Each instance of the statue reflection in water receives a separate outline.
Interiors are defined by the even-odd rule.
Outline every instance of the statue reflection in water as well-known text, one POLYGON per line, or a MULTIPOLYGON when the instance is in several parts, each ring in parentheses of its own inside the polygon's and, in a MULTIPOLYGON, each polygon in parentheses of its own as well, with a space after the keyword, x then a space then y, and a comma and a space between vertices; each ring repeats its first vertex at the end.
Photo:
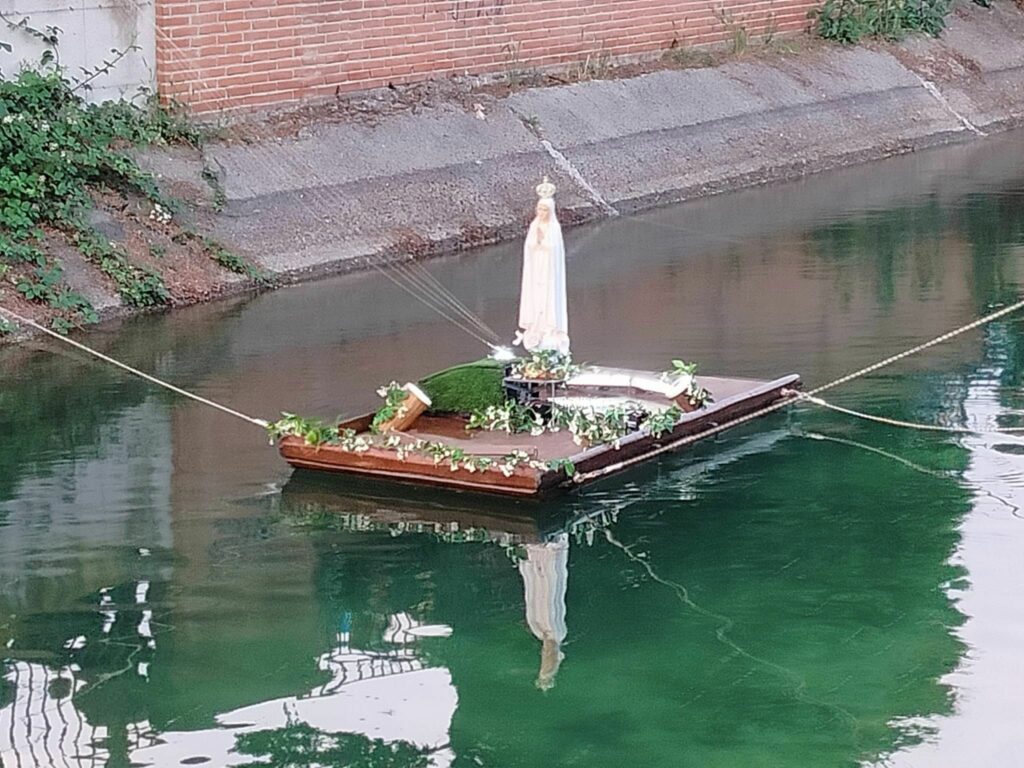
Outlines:
POLYGON ((555 534, 551 540, 540 543, 525 544, 526 557, 519 561, 518 566, 523 582, 526 620, 532 632, 542 644, 540 669, 536 682, 537 687, 544 691, 552 688, 560 665, 564 657, 561 648, 567 634, 565 597, 567 588, 568 569, 569 537, 566 532, 555 534))
MULTIPOLYGON (((81 692, 102 674, 73 662, 60 667, 12 659, 0 667, 0 732, 0 765, 49 766, 58 755, 104 762, 155 766, 205 763, 226 766, 248 763, 250 757, 238 751, 241 739, 274 736, 305 728, 360 749, 406 749, 433 768, 444 768, 456 761, 449 735, 459 698, 451 672, 428 653, 425 644, 441 642, 459 630, 396 601, 384 600, 386 626, 365 625, 353 643, 352 625, 359 612, 342 611, 332 644, 315 659, 316 668, 330 678, 303 693, 271 696, 216 714, 214 727, 193 731, 157 731, 146 721, 121 720, 116 740, 106 722, 95 722, 77 707, 81 692)), ((614 499, 597 494, 549 509, 476 499, 469 506, 453 507, 451 495, 383 496, 379 485, 355 486, 296 472, 279 496, 267 497, 271 514, 325 516, 345 532, 427 535, 444 542, 489 544, 502 549, 513 559, 522 582, 524 621, 540 645, 536 687, 544 692, 556 685, 568 629, 566 600, 570 543, 592 544, 636 498, 619 492, 614 499)), ((99 591, 96 615, 81 634, 63 640, 71 662, 122 624, 138 641, 125 647, 134 663, 124 665, 124 674, 148 681, 151 664, 159 665, 147 580, 99 591)), ((694 477, 755 450, 764 450, 787 433, 783 430, 745 441, 741 450, 719 451, 713 459, 695 462, 661 482, 661 497, 688 498, 694 477)))

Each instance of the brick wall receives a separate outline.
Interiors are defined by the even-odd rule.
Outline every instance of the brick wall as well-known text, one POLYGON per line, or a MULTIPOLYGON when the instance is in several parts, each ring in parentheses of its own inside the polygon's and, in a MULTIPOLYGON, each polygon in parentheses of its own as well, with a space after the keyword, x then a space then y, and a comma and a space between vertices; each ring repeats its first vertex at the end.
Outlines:
POLYGON ((497 73, 583 61, 588 56, 645 54, 667 49, 674 40, 678 46, 704 45, 731 39, 730 24, 742 26, 750 36, 806 28, 808 10, 817 3, 807 0, 157 0, 157 81, 162 94, 191 105, 196 112, 265 106, 453 74, 497 73))

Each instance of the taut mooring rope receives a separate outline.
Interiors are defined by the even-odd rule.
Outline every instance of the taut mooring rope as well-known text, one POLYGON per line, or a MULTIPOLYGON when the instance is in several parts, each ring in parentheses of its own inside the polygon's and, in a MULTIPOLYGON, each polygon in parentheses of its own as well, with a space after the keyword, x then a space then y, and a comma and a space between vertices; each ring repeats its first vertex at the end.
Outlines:
POLYGON ((966 332, 987 324, 995 320, 1024 308, 1024 299, 1013 304, 991 313, 967 324, 939 336, 929 341, 916 346, 871 365, 848 374, 833 381, 810 390, 807 395, 814 396, 840 385, 861 377, 951 339, 966 332))
MULTIPOLYGON (((794 402, 805 401, 853 416, 891 425, 937 431, 980 434, 987 433, 1010 433, 1024 430, 1015 428, 988 430, 920 424, 870 415, 833 405, 817 397, 819 393, 864 376, 1024 308, 1024 299, 914 347, 848 374, 804 393, 789 391, 778 401, 748 414, 662 445, 657 449, 591 472, 574 474, 573 479, 577 484, 618 471, 639 462, 692 443, 781 409, 794 402)), ((47 335, 152 383, 262 428, 269 426, 268 421, 247 415, 211 400, 190 392, 143 372, 43 326, 8 309, 0 307, 0 312, 47 335)))
POLYGON ((0 307, 0 314, 6 315, 47 335, 99 359, 113 365, 149 382, 164 388, 262 428, 268 427, 269 423, 265 420, 249 416, 238 411, 206 398, 199 396, 130 366, 74 340, 45 327, 8 309, 0 307))
MULTIPOLYGON (((781 409, 795 402, 802 400, 825 402, 816 397, 820 393, 864 376, 979 327, 1024 308, 1024 299, 975 320, 914 347, 848 374, 804 393, 791 392, 778 401, 753 412, 694 434, 685 436, 661 446, 657 449, 590 472, 574 474, 573 481, 578 484, 619 471, 639 462, 696 442, 701 439, 718 434, 726 430, 781 409)), ((910 422, 900 423, 896 420, 887 420, 888 423, 900 426, 917 426, 910 422)), ((967 432, 976 433, 979 431, 963 428, 967 432)), ((861 416, 858 412, 850 412, 850 415, 861 416)))
POLYGON ((935 425, 890 418, 862 412, 836 405, 815 396, 805 393, 795 392, 795 396, 799 400, 853 417, 886 425, 919 430, 963 434, 1011 434, 1024 432, 1024 427, 990 428, 975 428, 960 426, 935 425))

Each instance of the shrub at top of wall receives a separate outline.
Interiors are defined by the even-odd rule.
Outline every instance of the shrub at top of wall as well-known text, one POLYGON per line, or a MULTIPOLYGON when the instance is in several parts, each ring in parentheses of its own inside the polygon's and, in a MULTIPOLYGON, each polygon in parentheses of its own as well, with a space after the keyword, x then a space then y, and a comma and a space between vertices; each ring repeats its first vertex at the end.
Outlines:
MULTIPOLYGON (((822 7, 811 14, 816 20, 818 34, 823 38, 849 44, 855 43, 866 37, 874 37, 890 40, 899 40, 914 32, 937 36, 944 30, 947 17, 952 7, 952 0, 826 0, 822 7)), ((988 8, 989 0, 974 0, 978 4, 988 8)))

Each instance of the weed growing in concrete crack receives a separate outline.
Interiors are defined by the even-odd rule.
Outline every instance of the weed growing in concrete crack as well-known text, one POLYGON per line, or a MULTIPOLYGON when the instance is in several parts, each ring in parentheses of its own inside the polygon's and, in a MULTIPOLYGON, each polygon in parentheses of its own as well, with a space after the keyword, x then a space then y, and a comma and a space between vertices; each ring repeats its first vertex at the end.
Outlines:
POLYGON ((516 41, 511 41, 502 46, 502 53, 506 56, 505 71, 505 80, 510 87, 515 89, 527 85, 531 78, 531 72, 522 68, 520 60, 521 43, 516 41))
POLYGON ((673 66, 681 69, 702 68, 713 66, 715 62, 715 57, 709 50, 687 46, 676 46, 668 49, 663 56, 673 66))
POLYGON ((205 181, 212 191, 213 195, 213 207, 215 211, 220 212, 224 209, 227 201, 226 192, 220 180, 218 173, 208 164, 204 163, 201 174, 202 179, 205 181))
POLYGON ((776 37, 778 33, 778 26, 776 14, 773 12, 769 14, 766 27, 761 39, 762 44, 767 47, 771 47, 776 41, 776 37))

